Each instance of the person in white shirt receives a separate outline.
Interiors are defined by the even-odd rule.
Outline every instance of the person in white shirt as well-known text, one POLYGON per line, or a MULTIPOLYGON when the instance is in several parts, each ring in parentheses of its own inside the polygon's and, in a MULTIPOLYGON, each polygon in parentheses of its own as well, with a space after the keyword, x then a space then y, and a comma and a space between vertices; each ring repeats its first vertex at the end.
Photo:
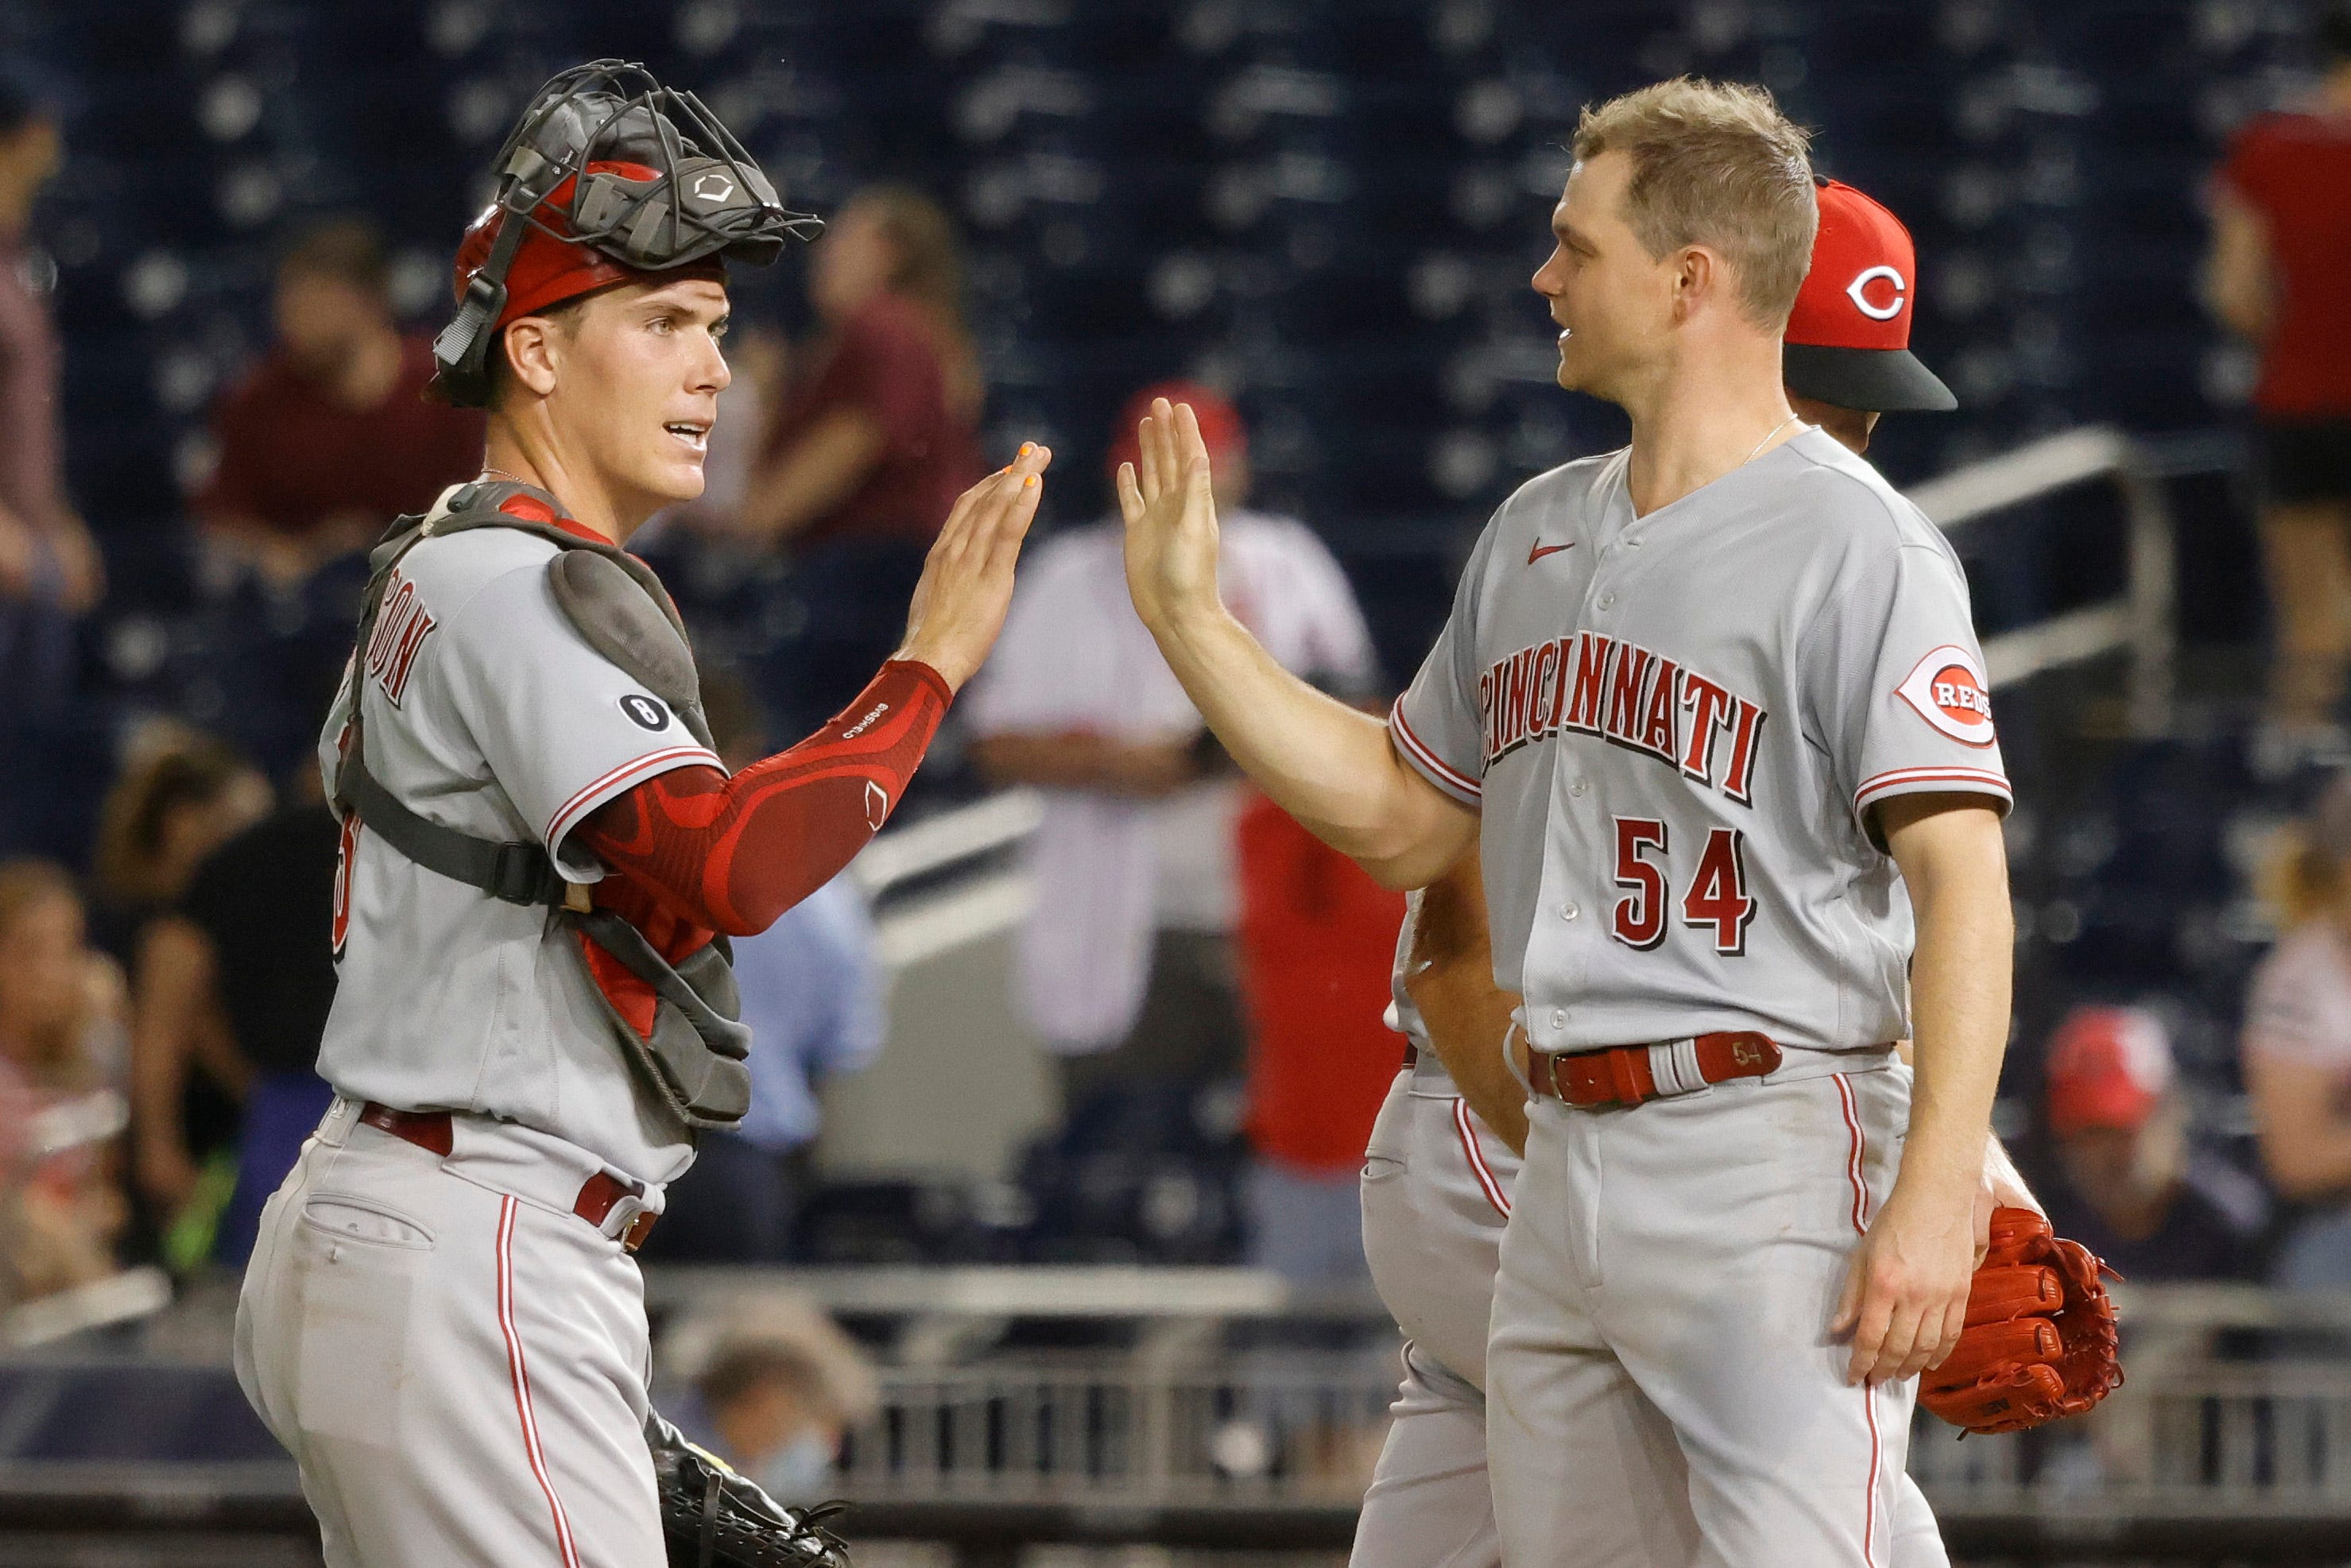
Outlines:
MULTIPOLYGON (((965 700, 977 766, 995 782, 1030 784, 1045 790, 1045 818, 1027 853, 1036 900, 1021 940, 1019 995, 1027 1018, 1061 1064, 1065 1109, 1073 1113, 1103 1084, 1139 1078, 1196 1079, 1239 1071, 1243 1041, 1229 935, 1236 919, 1233 831, 1241 787, 1134 610, 1123 573, 1123 528, 1116 519, 1066 531, 1039 546, 1026 565, 1002 638, 965 700)), ((1286 668, 1345 697, 1368 696, 1378 676, 1367 630, 1343 570, 1312 531, 1295 519, 1241 509, 1249 486, 1246 433, 1231 402, 1204 387, 1177 383, 1145 388, 1121 416, 1110 468, 1134 457, 1134 425, 1154 397, 1181 397, 1197 410, 1217 465, 1224 601, 1286 668)))
POLYGON ((2295 1289, 2338 1289, 2351 1284, 2351 774, 2338 775, 2314 806, 2273 890, 2283 936, 2255 972, 2249 992, 2241 1044, 2266 1175, 2281 1197, 2314 1207, 2285 1239, 2273 1265, 2273 1282, 2295 1289))

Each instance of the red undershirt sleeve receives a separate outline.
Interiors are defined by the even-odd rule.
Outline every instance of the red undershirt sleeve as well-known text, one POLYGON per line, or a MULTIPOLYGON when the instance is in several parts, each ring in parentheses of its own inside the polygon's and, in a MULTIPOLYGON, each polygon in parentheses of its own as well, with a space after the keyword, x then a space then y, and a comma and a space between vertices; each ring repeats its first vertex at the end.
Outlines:
POLYGON ((809 738, 729 778, 708 767, 684 767, 649 779, 592 811, 574 831, 624 886, 599 891, 599 900, 643 926, 633 892, 684 925, 745 936, 766 929, 778 915, 840 873, 886 821, 914 775, 949 705, 952 694, 937 673, 918 662, 891 661, 852 704, 809 738))

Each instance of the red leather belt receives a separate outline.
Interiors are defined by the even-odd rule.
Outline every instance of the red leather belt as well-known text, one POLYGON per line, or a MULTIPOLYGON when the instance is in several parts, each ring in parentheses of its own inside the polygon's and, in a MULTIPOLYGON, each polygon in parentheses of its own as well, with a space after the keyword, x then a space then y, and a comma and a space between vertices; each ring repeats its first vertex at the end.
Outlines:
POLYGON ((1534 1093, 1584 1109, 1637 1105, 1651 1099, 1731 1079, 1765 1076, 1782 1066, 1782 1050, 1768 1036, 1757 1031, 1725 1031, 1695 1036, 1692 1051, 1677 1059, 1677 1072, 1686 1081, 1693 1055, 1697 1082, 1658 1084, 1652 1051, 1674 1051, 1679 1045, 1632 1045, 1535 1058, 1530 1076, 1534 1093))
MULTIPOLYGON (((402 1112, 369 1102, 360 1109, 360 1121, 438 1155, 448 1156, 454 1146, 452 1117, 448 1112, 402 1112)), ((614 1207, 624 1199, 643 1197, 643 1187, 601 1170, 582 1184, 571 1212, 601 1230, 614 1207)), ((655 1212, 639 1212, 619 1239, 626 1252, 638 1251, 659 1217, 655 1212)))

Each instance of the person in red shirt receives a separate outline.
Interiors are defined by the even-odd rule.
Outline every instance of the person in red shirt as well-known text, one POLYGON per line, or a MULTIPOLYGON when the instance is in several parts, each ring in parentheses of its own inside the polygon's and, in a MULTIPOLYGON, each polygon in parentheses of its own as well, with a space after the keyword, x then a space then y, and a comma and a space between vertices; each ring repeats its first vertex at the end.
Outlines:
POLYGON ((1370 1278, 1363 1249, 1360 1176, 1365 1146, 1395 1071, 1397 1039, 1384 1021, 1396 930, 1405 912, 1404 896, 1379 887, 1360 867, 1320 841, 1272 802, 1259 797, 1242 815, 1237 831, 1242 899, 1238 949, 1249 1038, 1246 1129, 1254 1158, 1245 1178, 1249 1260, 1297 1281, 1318 1282, 1370 1278))
POLYGON ((823 332, 802 355, 765 437, 740 508, 723 529, 766 548, 788 548, 794 558, 794 589, 809 615, 789 685, 805 713, 788 716, 793 727, 832 711, 860 689, 888 646, 880 631, 900 619, 928 547, 956 497, 983 471, 975 433, 984 389, 961 312, 961 257, 952 222, 935 201, 910 188, 884 186, 852 196, 810 252, 810 294, 823 332))
POLYGON ((483 416, 424 396, 433 369, 429 340, 399 331, 387 295, 385 256, 377 232, 363 221, 343 218, 315 227, 288 250, 279 266, 273 305, 278 344, 218 402, 212 419, 219 462, 192 504, 211 542, 278 588, 291 588, 327 561, 371 544, 396 516, 425 511, 446 486, 473 477, 483 457, 483 416))
POLYGON ((2261 375, 2254 395, 2262 530, 2275 622, 2271 710, 2283 731, 2331 735, 2351 661, 2351 295, 2343 285, 2351 269, 2351 0, 2334 0, 2320 26, 2328 65, 2323 83, 2305 110, 2257 117, 2238 132, 2213 190, 2213 241, 2205 276, 2206 301, 2223 323, 2262 348, 2261 375))

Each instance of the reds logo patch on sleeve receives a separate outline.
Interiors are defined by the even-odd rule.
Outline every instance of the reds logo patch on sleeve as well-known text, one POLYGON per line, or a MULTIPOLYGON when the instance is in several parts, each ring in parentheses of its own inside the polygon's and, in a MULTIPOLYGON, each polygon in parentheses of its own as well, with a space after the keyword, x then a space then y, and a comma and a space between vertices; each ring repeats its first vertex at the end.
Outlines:
POLYGON ((1996 739, 1988 682, 1979 660, 1970 653, 1956 645, 1943 645, 1928 653, 1896 690, 1933 729, 1955 740, 1973 747, 1990 747, 1996 739))

